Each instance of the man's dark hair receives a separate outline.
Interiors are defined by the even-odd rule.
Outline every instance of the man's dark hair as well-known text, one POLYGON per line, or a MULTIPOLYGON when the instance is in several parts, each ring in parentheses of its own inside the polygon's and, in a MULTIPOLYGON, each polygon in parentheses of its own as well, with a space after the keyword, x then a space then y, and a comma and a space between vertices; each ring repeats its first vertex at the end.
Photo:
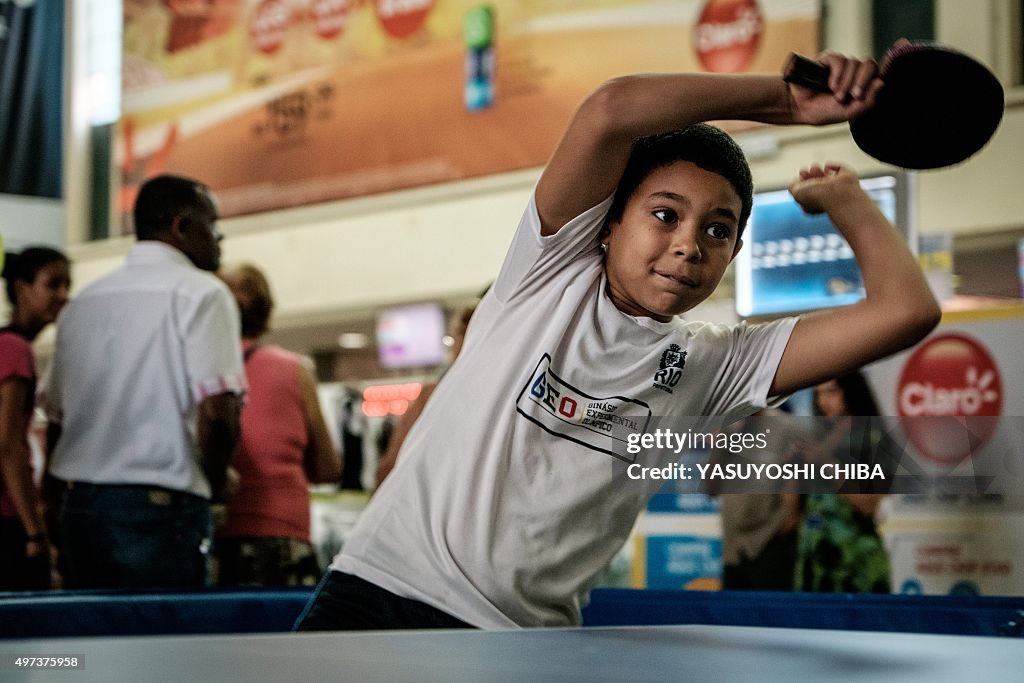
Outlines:
POLYGON ((7 252, 4 262, 2 276, 6 283, 6 292, 9 302, 13 305, 17 306, 15 283, 20 281, 32 284, 41 270, 46 266, 55 262, 70 264, 67 256, 58 250, 48 247, 29 247, 18 253, 7 252))
POLYGON ((722 176, 733 186, 741 201, 741 211, 738 221, 737 240, 741 237, 751 211, 753 192, 753 182, 749 166, 739 145, 725 132, 711 125, 702 123, 666 133, 639 138, 635 141, 631 155, 619 184, 607 219, 609 223, 621 220, 626 204, 637 188, 652 171, 680 161, 688 161, 705 170, 722 176))
POLYGON ((136 235, 139 240, 156 239, 168 229, 176 216, 181 213, 203 209, 209 207, 208 187, 192 179, 170 175, 161 175, 148 180, 142 185, 135 202, 133 214, 136 235))

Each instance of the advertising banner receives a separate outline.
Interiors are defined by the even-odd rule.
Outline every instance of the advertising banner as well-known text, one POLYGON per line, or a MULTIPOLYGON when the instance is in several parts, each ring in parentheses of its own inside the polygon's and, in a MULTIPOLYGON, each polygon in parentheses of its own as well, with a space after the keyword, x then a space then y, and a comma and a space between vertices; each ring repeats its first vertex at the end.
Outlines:
POLYGON ((894 590, 905 593, 1011 595, 1024 595, 1024 549, 1018 541, 1024 528, 1024 497, 1019 484, 1022 474, 1020 453, 1024 435, 1024 367, 1021 363, 1020 341, 1024 333, 1024 307, 1017 307, 946 314, 941 325, 928 338, 909 351, 871 366, 867 372, 884 414, 911 417, 896 423, 906 431, 906 446, 923 462, 938 470, 965 472, 967 490, 936 490, 928 495, 890 496, 883 528, 892 566, 894 590))
POLYGON ((812 0, 548 0, 480 2, 476 0, 124 0, 124 113, 116 152, 121 172, 118 206, 125 217, 141 181, 165 171, 199 178, 215 189, 225 217, 538 166, 546 161, 577 104, 602 81, 622 74, 653 71, 778 72, 790 51, 814 54, 818 47, 819 2, 812 0))
POLYGON ((722 556, 721 539, 712 536, 690 535, 653 535, 637 539, 638 551, 635 561, 640 568, 634 570, 634 576, 639 575, 643 582, 633 586, 655 589, 713 590, 719 588, 722 569, 722 556))

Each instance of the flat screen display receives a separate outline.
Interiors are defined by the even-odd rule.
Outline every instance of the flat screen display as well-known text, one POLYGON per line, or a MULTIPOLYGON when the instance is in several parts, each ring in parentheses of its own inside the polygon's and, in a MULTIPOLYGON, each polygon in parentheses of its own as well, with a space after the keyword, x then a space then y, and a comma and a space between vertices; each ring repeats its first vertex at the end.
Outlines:
MULTIPOLYGON (((864 297, 863 281, 851 248, 827 216, 806 214, 785 189, 755 193, 751 215, 743 237, 745 244, 736 258, 736 308, 740 316, 769 316, 853 304, 864 297)), ((893 174, 862 179, 861 185, 887 218, 909 239, 911 232, 908 227, 905 177, 893 174)))
POLYGON ((381 309, 376 316, 375 332, 379 361, 382 367, 390 369, 418 368, 438 365, 444 362, 447 353, 443 340, 445 333, 445 316, 442 307, 435 303, 427 303, 381 309))

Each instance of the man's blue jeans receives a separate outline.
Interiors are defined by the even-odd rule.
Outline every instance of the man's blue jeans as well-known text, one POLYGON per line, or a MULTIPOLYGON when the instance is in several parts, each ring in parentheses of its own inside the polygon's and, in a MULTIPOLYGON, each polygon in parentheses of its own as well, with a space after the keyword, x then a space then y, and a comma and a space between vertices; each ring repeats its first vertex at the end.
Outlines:
POLYGON ((61 516, 62 551, 66 554, 70 576, 66 578, 68 588, 119 588, 200 587, 208 582, 212 531, 209 501, 193 494, 145 485, 101 485, 76 482, 65 491, 61 516))

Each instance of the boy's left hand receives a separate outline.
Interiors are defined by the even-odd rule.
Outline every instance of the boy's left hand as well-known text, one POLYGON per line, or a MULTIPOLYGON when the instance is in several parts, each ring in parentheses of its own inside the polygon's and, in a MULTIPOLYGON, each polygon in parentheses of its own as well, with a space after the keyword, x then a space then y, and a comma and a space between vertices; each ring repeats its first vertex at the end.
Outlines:
POLYGON ((828 212, 833 205, 850 200, 863 192, 860 187, 858 177, 850 168, 837 164, 831 163, 823 166, 815 164, 801 169, 797 180, 792 183, 789 189, 791 194, 805 212, 812 214, 828 212))
POLYGON ((829 68, 828 84, 833 92, 825 93, 794 84, 788 84, 790 107, 794 123, 821 125, 849 121, 872 107, 883 84, 879 74, 879 67, 873 59, 858 60, 833 52, 825 52, 817 55, 817 60, 829 68))

